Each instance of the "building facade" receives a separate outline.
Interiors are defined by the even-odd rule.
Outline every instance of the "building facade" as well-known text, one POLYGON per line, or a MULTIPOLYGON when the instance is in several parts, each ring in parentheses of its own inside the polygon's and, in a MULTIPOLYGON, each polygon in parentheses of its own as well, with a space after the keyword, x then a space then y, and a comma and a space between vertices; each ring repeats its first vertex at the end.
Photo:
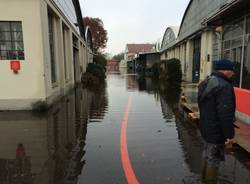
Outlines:
POLYGON ((119 61, 118 60, 114 60, 111 59, 107 60, 106 72, 107 71, 109 73, 118 73, 119 71, 119 61))
MULTIPOLYGON (((235 62, 236 72, 234 83, 236 93, 238 117, 239 117, 250 124, 250 112, 249 108, 250 94, 250 43, 249 39, 250 31, 250 2, 247 0, 209 0, 205 1, 195 0, 190 0, 187 8, 184 14, 178 35, 176 38, 172 34, 171 42, 168 47, 162 48, 161 59, 179 58, 181 62, 185 80, 191 82, 195 83, 206 78, 212 71, 213 65, 213 61, 220 59, 229 59, 235 62)), ((165 33, 163 40, 167 39, 165 33)), ((167 30, 171 30, 169 27, 167 30)))
POLYGON ((0 86, 2 86, 0 93, 0 110, 24 110, 32 109, 32 104, 39 101, 51 104, 58 98, 66 94, 76 83, 80 82, 81 75, 85 70, 87 63, 91 62, 91 50, 86 43, 86 38, 81 37, 77 22, 77 14, 72 1, 52 0, 22 0, 24 1, 14 0, 11 1, 5 0, 0 1, 0 80, 0 86))
POLYGON ((124 59, 127 63, 128 70, 132 72, 136 72, 136 66, 137 68, 136 59, 138 58, 139 54, 152 52, 155 51, 155 45, 153 44, 126 44, 125 52, 124 55, 124 59))

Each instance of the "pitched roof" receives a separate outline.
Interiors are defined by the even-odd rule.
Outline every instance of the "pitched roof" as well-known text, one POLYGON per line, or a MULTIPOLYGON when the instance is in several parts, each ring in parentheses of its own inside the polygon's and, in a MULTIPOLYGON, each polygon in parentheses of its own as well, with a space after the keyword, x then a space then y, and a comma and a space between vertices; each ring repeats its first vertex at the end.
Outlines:
POLYGON ((153 44, 127 44, 128 53, 138 53, 151 52, 153 48, 155 45, 153 44))

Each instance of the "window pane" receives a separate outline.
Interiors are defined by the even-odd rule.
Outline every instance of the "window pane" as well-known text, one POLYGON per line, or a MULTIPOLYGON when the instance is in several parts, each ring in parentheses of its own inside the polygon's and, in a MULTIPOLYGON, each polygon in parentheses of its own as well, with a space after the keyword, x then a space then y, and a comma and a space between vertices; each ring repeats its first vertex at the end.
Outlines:
POLYGON ((244 38, 240 37, 239 38, 232 40, 232 47, 231 45, 232 48, 241 47, 243 43, 242 40, 244 38))
POLYGON ((23 42, 22 23, 20 22, 6 22, 2 21, 1 23, 0 21, 0 59, 3 60, 3 59, 6 60, 17 59, 24 60, 24 46, 23 42))
POLYGON ((0 50, 12 50, 11 42, 0 42, 0 50))
POLYGON ((0 59, 2 60, 6 60, 7 58, 7 52, 9 51, 4 51, 0 50, 0 59))
POLYGON ((49 38, 50 52, 51 62, 50 60, 51 68, 51 79, 52 83, 55 83, 57 81, 56 74, 56 69, 55 56, 54 49, 55 45, 54 40, 54 29, 53 16, 49 11, 48 16, 48 22, 49 34, 49 38))
POLYGON ((230 50, 225 50, 223 53, 223 58, 226 59, 230 59, 230 50))
POLYGON ((247 33, 250 33, 250 16, 247 17, 247 22, 246 29, 247 33))
POLYGON ((243 73, 242 83, 242 87, 246 89, 250 89, 250 42, 248 42, 245 49, 245 56, 244 60, 243 73))
POLYGON ((236 48, 232 49, 231 58, 231 59, 234 63, 235 67, 235 73, 233 77, 233 84, 235 87, 239 87, 240 79, 241 63, 241 57, 242 51, 242 47, 238 47, 240 48, 236 48))
POLYGON ((11 58, 9 59, 18 59, 18 51, 11 51, 11 58))
POLYGON ((230 25, 226 25, 224 29, 224 40, 227 40, 232 39, 232 26, 230 25))
POLYGON ((22 32, 12 32, 12 41, 23 41, 23 36, 22 32))
POLYGON ((224 41, 224 46, 223 44, 224 49, 230 49, 231 47, 231 40, 226 40, 228 41, 224 41))
POLYGON ((8 22, 0 22, 0 31, 10 31, 11 30, 10 25, 10 23, 8 22))
POLYGON ((24 55, 24 51, 18 51, 18 59, 23 60, 25 59, 24 55))
POLYGON ((243 22, 245 21, 242 20, 238 22, 237 22, 232 25, 233 26, 232 35, 234 37, 240 36, 243 35, 243 31, 244 25, 243 27, 244 23, 243 22))
POLYGON ((24 50, 23 43, 24 42, 13 42, 13 50, 24 50))
POLYGON ((11 41, 11 33, 9 32, 0 32, 0 41, 11 41))
POLYGON ((20 22, 12 22, 11 25, 11 30, 14 31, 22 31, 22 27, 20 22))

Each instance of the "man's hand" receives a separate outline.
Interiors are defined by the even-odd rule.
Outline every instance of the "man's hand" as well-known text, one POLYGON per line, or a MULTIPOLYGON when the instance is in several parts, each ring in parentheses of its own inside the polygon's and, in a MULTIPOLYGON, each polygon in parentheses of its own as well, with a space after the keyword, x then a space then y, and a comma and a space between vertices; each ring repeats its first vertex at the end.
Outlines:
POLYGON ((235 142, 233 139, 227 139, 225 143, 225 147, 228 149, 232 148, 232 147, 235 142))

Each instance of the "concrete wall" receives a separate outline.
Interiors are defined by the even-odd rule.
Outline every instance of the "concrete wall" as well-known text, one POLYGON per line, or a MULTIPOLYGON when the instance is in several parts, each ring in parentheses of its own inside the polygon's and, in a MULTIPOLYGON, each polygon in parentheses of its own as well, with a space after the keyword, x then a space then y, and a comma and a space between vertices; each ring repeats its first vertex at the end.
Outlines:
POLYGON ((192 40, 188 40, 186 46, 187 44, 186 51, 187 66, 186 75, 186 80, 190 82, 192 81, 192 77, 193 63, 193 42, 192 40))
POLYGON ((212 68, 212 55, 213 55, 212 51, 213 45, 212 46, 213 40, 213 32, 211 31, 206 31, 202 33, 201 38, 201 55, 200 76, 200 80, 204 80, 205 78, 211 74, 212 68))

